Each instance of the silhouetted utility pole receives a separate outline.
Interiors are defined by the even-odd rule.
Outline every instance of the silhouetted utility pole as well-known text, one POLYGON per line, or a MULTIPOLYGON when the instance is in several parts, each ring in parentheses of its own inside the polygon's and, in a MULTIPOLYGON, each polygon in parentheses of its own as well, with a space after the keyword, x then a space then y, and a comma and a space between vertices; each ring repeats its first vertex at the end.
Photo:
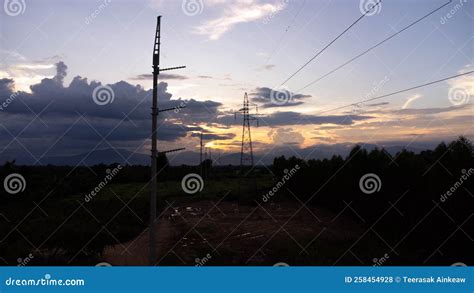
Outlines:
POLYGON ((174 108, 158 110, 158 76, 161 71, 164 71, 185 68, 185 66, 182 66, 171 68, 160 69, 159 65, 160 53, 161 16, 157 16, 157 22, 153 53, 153 87, 152 110, 152 138, 151 161, 151 178, 150 187, 151 191, 150 196, 150 216, 149 239, 149 265, 154 265, 156 260, 156 243, 154 225, 156 219, 157 201, 157 124, 157 119, 159 112, 162 112, 176 109, 174 108))
POLYGON ((203 161, 203 133, 201 130, 200 137, 200 174, 202 178, 203 175, 203 163, 202 165, 203 161))

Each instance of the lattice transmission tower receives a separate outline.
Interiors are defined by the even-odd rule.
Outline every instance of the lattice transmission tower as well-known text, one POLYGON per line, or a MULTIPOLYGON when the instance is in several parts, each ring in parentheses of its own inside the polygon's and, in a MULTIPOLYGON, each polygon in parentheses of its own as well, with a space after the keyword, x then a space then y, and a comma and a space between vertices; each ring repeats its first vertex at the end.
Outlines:
POLYGON ((236 112, 235 113, 235 118, 238 112, 243 116, 242 135, 241 145, 240 168, 241 175, 245 171, 243 170, 247 168, 251 170, 254 165, 253 147, 252 143, 251 130, 251 121, 256 121, 258 127, 258 118, 255 116, 258 116, 258 106, 255 104, 250 102, 247 93, 244 93, 243 107, 236 112), (250 113, 254 110, 255 108, 255 113, 250 113))

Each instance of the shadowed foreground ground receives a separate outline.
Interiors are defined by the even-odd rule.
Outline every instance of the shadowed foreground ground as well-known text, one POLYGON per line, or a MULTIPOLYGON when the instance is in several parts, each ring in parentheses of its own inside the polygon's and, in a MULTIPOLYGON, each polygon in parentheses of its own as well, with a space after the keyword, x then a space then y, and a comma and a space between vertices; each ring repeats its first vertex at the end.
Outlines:
MULTIPOLYGON (((175 202, 164 211, 156 226, 158 238, 158 265, 272 265, 279 262, 284 262, 292 265, 327 264, 333 264, 360 257, 346 252, 348 243, 353 243, 364 232, 362 226, 355 223, 343 214, 338 215, 315 208, 307 208, 295 203, 286 203, 284 207, 280 204, 268 204, 257 206, 242 206, 232 202, 203 200, 195 203, 183 201, 179 204, 175 202)), ((114 265, 146 265, 148 254, 148 229, 132 241, 106 248, 103 256, 104 260, 114 265)), ((371 264, 366 260, 360 260, 361 264, 371 264)), ((374 255, 369 258, 370 263, 374 255)))

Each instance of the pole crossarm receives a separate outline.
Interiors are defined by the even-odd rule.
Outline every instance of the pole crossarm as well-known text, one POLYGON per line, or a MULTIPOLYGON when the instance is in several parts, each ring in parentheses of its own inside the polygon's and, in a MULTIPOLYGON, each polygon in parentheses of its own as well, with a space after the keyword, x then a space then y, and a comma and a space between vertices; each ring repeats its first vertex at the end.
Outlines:
POLYGON ((183 150, 185 150, 185 148, 175 148, 177 149, 172 149, 164 151, 159 152, 159 154, 164 154, 173 152, 177 152, 183 150))
POLYGON ((159 113, 162 112, 170 111, 175 110, 179 110, 187 107, 184 105, 177 105, 179 106, 168 108, 158 110, 159 113))

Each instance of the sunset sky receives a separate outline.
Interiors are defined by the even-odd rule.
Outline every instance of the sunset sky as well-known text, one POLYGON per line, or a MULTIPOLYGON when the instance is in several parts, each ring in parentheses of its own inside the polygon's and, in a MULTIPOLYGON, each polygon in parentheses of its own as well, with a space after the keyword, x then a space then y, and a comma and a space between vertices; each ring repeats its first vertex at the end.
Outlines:
POLYGON ((474 139, 474 77, 469 75, 354 107, 321 113, 326 110, 472 70, 474 66, 473 26, 474 6, 472 1, 456 0, 397 36, 317 83, 302 90, 306 85, 448 1, 444 0, 385 0, 307 66, 281 87, 285 80, 360 16, 365 0, 278 0, 274 1, 244 0, 233 1, 215 0, 192 1, 138 0, 61 1, 57 0, 19 1, 21 11, 17 13, 4 4, 0 21, 0 103, 4 103, 0 113, 0 151, 10 158, 20 154, 29 156, 39 163, 43 157, 86 153, 94 149, 116 148, 147 154, 150 143, 151 68, 152 52, 157 15, 162 15, 161 66, 166 67, 186 65, 186 69, 162 73, 159 92, 161 108, 185 103, 187 108, 161 115, 159 134, 161 149, 185 146, 188 150, 197 151, 198 139, 197 132, 206 131, 207 146, 224 151, 239 151, 242 119, 233 115, 241 106, 244 92, 259 106, 260 126, 251 129, 257 154, 276 147, 288 147, 295 151, 323 144, 368 143, 384 146, 392 143, 437 142, 463 135, 474 139), (109 84, 115 99, 104 105, 97 105, 92 97, 95 87, 109 84), (290 93, 288 103, 272 103, 271 95, 276 92, 290 93))

